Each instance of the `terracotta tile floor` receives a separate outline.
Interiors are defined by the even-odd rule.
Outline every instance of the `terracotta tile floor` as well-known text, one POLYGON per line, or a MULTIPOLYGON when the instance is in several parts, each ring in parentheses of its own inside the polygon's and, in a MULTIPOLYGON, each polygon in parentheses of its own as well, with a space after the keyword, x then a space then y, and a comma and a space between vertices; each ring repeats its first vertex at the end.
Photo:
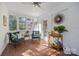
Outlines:
POLYGON ((63 52, 61 51, 57 51, 54 49, 48 47, 47 43, 45 43, 45 41, 41 39, 40 41, 38 40, 33 40, 33 41, 29 39, 30 40, 26 40, 26 41, 21 43, 15 46, 17 47, 15 49, 14 46, 10 45, 8 45, 2 54, 2 56, 58 56, 63 55, 63 52))

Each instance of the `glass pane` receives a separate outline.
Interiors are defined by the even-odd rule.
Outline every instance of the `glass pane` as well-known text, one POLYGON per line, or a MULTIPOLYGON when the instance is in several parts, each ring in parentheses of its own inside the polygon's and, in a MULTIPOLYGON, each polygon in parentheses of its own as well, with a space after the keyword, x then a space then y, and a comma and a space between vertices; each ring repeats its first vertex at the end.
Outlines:
POLYGON ((19 17, 19 29, 21 30, 25 30, 26 28, 26 18, 24 17, 19 17))
POLYGON ((17 29, 17 23, 16 16, 14 16, 10 15, 9 18, 9 30, 12 31, 17 29))

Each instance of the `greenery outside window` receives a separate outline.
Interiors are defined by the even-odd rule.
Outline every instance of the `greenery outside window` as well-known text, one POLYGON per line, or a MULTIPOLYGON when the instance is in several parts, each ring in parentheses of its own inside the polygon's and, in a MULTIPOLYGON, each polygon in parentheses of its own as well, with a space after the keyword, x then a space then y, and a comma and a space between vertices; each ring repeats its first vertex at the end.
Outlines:
POLYGON ((9 18, 9 30, 12 31, 17 30, 17 23, 16 16, 14 16, 10 15, 9 18))
POLYGON ((19 29, 21 30, 25 30, 26 28, 26 18, 24 17, 19 17, 19 29))

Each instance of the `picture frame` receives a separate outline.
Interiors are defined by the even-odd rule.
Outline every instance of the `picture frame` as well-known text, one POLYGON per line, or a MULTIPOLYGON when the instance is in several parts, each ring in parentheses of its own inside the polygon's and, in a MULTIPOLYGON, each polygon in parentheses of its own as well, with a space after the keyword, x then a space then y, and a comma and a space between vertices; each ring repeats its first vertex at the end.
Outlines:
POLYGON ((7 16, 3 15, 3 25, 6 26, 7 26, 7 16))

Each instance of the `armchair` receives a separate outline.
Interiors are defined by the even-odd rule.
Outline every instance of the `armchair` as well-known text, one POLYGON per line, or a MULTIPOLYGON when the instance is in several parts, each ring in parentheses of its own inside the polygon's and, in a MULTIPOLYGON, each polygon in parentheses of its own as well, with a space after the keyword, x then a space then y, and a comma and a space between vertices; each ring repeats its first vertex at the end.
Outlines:
POLYGON ((25 39, 23 38, 19 38, 19 32, 16 32, 12 33, 8 33, 9 37, 9 43, 13 44, 14 46, 15 48, 16 46, 16 44, 20 43, 25 39))
POLYGON ((32 34, 32 39, 37 38, 41 39, 40 38, 40 34, 39 31, 33 31, 32 34))

